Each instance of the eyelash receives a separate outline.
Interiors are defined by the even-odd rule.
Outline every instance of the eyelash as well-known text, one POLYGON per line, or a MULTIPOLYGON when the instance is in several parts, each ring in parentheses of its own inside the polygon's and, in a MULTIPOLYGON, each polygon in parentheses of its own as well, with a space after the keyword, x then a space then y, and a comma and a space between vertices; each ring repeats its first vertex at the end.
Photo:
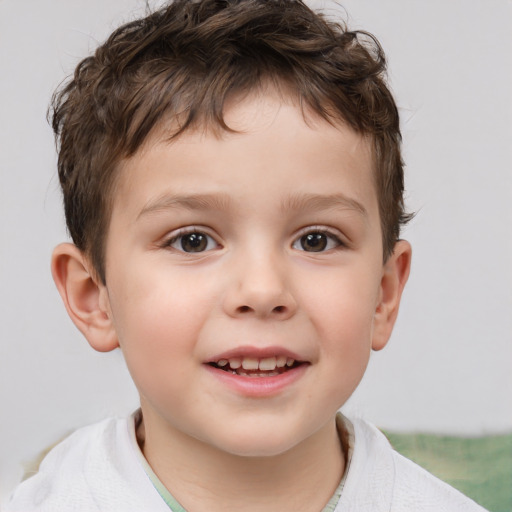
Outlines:
MULTIPOLYGON (((309 227, 301 232, 294 240, 292 244, 292 248, 304 252, 323 252, 342 249, 347 247, 347 244, 341 240, 339 236, 324 228, 318 227, 309 227), (303 244, 307 242, 306 237, 313 235, 319 235, 325 238, 310 238, 309 242, 313 244, 312 246, 313 250, 307 251, 303 244), (315 245, 319 243, 319 250, 314 249, 315 245), (329 248, 329 241, 331 245, 329 248)), ((187 254, 199 253, 211 251, 214 247, 210 247, 212 241, 218 248, 220 245, 216 240, 202 229, 197 227, 190 227, 181 229, 170 238, 165 241, 162 245, 163 248, 172 248, 180 252, 187 254), (196 240, 189 240, 189 242, 196 243, 199 250, 185 250, 184 244, 186 236, 199 235, 196 240), (181 240, 181 248, 173 246, 181 240), (206 239, 206 246, 201 245, 206 239)))
POLYGON ((346 248, 347 244, 341 240, 339 236, 331 231, 322 227, 309 227, 306 229, 296 237, 292 245, 292 248, 306 252, 326 252, 332 250, 338 250, 346 248), (306 237, 312 235, 321 235, 327 238, 326 245, 322 247, 317 251, 314 250, 310 251, 306 251, 304 247, 302 246, 302 242, 306 237), (334 246, 329 247, 329 242, 334 243, 334 246), (301 248, 295 246, 298 244, 301 244, 301 248))
MULTIPOLYGON (((173 248, 180 252, 187 254, 206 252, 212 250, 212 247, 207 247, 213 242, 217 248, 221 245, 212 237, 212 236, 205 232, 205 230, 197 227, 187 227, 180 230, 170 238, 164 241, 162 245, 163 248, 173 248), (201 237, 206 237, 206 246, 203 250, 193 251, 186 251, 183 246, 184 241, 186 236, 190 236, 191 235, 201 235, 201 237), (173 247, 177 242, 178 244, 181 238, 181 248, 173 247)), ((196 242, 200 243, 199 238, 196 242)))

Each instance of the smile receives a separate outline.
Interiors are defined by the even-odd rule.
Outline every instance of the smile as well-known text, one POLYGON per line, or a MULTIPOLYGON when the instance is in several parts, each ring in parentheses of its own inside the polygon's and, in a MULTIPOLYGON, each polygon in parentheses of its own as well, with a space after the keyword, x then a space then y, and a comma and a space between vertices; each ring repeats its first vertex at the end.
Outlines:
POLYGON ((311 362, 283 347, 269 346, 264 348, 246 345, 216 355, 205 362, 205 367, 215 380, 237 394, 250 398, 269 398, 277 396, 301 380, 311 366, 311 362))
POLYGON ((213 367, 236 375, 248 377, 270 377, 280 375, 300 365, 301 363, 292 358, 285 356, 277 356, 275 357, 256 358, 254 357, 234 357, 227 359, 219 359, 219 361, 208 363, 213 367))

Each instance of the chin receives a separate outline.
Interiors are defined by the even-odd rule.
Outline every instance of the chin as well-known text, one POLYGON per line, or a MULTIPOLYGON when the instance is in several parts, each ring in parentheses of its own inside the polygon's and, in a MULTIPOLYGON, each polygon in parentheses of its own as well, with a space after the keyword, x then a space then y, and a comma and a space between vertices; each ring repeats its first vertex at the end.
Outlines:
POLYGON ((301 443, 292 436, 285 432, 277 432, 275 427, 267 429, 259 429, 255 428, 250 432, 246 431, 233 431, 223 439, 217 439, 212 443, 217 449, 234 456, 255 458, 260 457, 272 457, 281 455, 292 449, 295 445, 301 443))
POLYGON ((243 445, 238 444, 234 446, 226 446, 221 448, 225 452, 231 455, 240 457, 249 458, 276 457, 281 455, 293 448, 293 444, 275 443, 270 446, 268 442, 264 442, 260 439, 257 443, 247 443, 243 445))

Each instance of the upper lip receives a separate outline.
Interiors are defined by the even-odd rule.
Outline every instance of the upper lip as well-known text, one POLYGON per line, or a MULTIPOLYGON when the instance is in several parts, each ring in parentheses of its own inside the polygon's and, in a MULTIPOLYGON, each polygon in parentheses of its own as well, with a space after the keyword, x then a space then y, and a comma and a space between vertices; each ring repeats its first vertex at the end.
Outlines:
POLYGON ((304 358, 302 358, 296 353, 285 348, 277 346, 260 347, 248 346, 240 346, 233 349, 225 351, 214 356, 205 361, 207 363, 215 363, 220 360, 227 360, 237 358, 249 358, 262 359, 282 356, 293 359, 297 361, 305 362, 304 358))

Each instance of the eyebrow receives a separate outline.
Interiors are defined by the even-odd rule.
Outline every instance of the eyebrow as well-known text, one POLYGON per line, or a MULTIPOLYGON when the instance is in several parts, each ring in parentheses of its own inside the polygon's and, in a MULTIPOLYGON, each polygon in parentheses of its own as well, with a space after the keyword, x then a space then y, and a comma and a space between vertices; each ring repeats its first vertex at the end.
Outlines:
POLYGON ((180 196, 181 195, 164 194, 149 201, 142 209, 136 218, 150 214, 177 208, 192 210, 229 210, 231 206, 231 201, 226 194, 200 194, 180 196))
POLYGON ((282 211, 295 210, 319 210, 342 209, 347 209, 356 211, 364 217, 367 217, 367 211, 363 205, 358 201, 343 194, 331 194, 327 195, 315 194, 296 194, 291 196, 285 201, 283 202, 281 207, 282 211))
MULTIPOLYGON (((138 219, 143 216, 150 214, 177 208, 192 210, 229 210, 231 207, 231 200, 227 194, 200 194, 180 196, 180 195, 164 194, 149 201, 142 209, 136 218, 138 219)), ((366 218, 367 212, 363 205, 359 202, 342 194, 320 195, 322 194, 294 194, 281 203, 281 208, 282 212, 290 211, 310 210, 315 211, 334 209, 347 209, 356 211, 366 218)))

